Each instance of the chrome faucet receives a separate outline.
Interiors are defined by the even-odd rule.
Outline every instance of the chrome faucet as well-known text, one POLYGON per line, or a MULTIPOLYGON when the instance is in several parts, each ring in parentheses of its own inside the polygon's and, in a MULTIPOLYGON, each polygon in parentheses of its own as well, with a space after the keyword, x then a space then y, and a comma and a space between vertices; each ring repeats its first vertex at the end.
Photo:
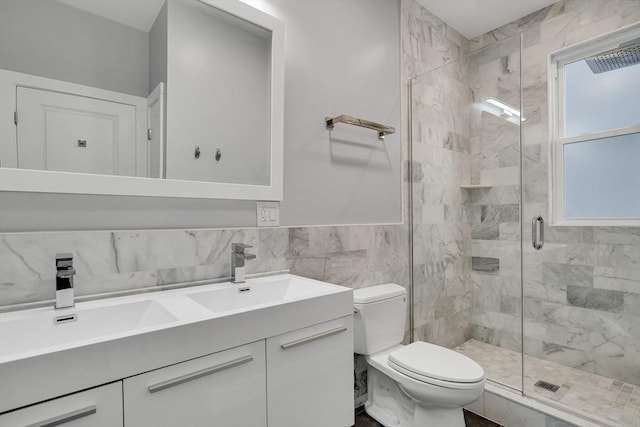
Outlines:
POLYGON ((256 255, 244 252, 246 251, 244 250, 253 246, 241 243, 232 243, 232 283, 245 283, 245 261, 256 258, 256 255))
POLYGON ((76 271, 73 267, 73 253, 60 253, 56 255, 56 300, 55 307, 56 309, 73 307, 75 303, 74 300, 73 277, 76 273, 76 271))

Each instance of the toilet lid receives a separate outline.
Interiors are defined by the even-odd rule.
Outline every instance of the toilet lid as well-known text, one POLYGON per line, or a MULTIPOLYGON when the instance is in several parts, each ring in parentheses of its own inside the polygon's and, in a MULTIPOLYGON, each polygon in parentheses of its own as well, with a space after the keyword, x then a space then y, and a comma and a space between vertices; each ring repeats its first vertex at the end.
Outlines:
POLYGON ((481 381, 484 377, 484 371, 481 366, 471 359, 455 351, 439 346, 423 342, 414 342, 391 353, 388 358, 390 367, 400 367, 402 372, 417 379, 424 377, 450 382, 461 383, 473 383, 481 381))
POLYGON ((404 295, 406 294, 406 289, 396 284, 383 284, 354 290, 353 295, 354 304, 365 304, 372 303, 404 295))

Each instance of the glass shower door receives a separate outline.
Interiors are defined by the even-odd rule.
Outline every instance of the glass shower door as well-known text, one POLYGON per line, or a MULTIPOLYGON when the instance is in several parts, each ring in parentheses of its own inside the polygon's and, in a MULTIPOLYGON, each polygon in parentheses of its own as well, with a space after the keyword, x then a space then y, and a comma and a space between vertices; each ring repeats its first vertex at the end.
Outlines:
MULTIPOLYGON (((608 216, 637 202, 640 207, 640 184, 636 175, 640 157, 640 134, 625 135, 627 141, 621 144, 616 138, 589 138, 589 132, 620 133, 607 128, 609 120, 620 121, 628 112, 627 101, 634 91, 640 92, 640 65, 634 65, 615 75, 616 71, 593 73, 584 59, 572 60, 567 67, 552 67, 549 80, 546 69, 540 67, 539 46, 532 44, 523 51, 523 196, 523 268, 524 394, 608 425, 637 426, 640 404, 640 228, 599 223, 598 217, 608 216), (609 201, 618 191, 625 194, 619 203, 609 201), (624 87, 624 73, 636 75, 624 87), (561 145, 564 136, 576 138, 572 143, 561 145), (537 217, 544 218, 544 243, 541 238, 542 225, 537 217), (580 211, 573 224, 565 220, 580 211), (625 164, 635 164, 631 169, 625 175, 625 164), (581 143, 575 135, 583 135, 581 143)), ((524 39, 534 40, 525 33, 524 39)))

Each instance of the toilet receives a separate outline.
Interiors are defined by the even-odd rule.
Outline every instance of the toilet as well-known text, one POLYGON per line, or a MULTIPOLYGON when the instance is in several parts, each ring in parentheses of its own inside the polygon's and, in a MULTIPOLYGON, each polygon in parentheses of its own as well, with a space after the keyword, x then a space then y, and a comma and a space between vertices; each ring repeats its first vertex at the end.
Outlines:
POLYGON ((354 345, 356 353, 366 356, 368 364, 368 397, 365 407, 367 413, 386 427, 465 427, 462 406, 477 400, 483 393, 485 381, 484 371, 480 365, 464 355, 440 346, 418 341, 405 346, 401 344, 405 333, 406 299, 406 290, 397 284, 385 284, 354 290, 354 345))

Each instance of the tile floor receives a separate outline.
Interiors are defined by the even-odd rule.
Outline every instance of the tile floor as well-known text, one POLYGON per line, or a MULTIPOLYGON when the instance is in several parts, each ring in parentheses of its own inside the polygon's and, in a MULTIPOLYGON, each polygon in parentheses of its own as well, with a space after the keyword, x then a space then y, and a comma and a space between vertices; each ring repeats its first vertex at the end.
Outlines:
MULTIPOLYGON (((502 427, 482 417, 471 412, 465 410, 464 413, 465 417, 465 421, 466 427, 502 427)), ((385 427, 379 423, 374 419, 369 416, 362 410, 358 410, 356 414, 356 422, 354 427, 385 427)))
MULTIPOLYGON (((640 386, 619 381, 525 355, 525 393, 532 397, 559 403, 578 413, 613 426, 628 427, 640 427, 640 386), (533 386, 539 379, 561 386, 555 393, 533 386)), ((490 379, 520 390, 521 362, 519 353, 471 339, 456 348, 456 350, 470 357, 482 366, 490 379)))

